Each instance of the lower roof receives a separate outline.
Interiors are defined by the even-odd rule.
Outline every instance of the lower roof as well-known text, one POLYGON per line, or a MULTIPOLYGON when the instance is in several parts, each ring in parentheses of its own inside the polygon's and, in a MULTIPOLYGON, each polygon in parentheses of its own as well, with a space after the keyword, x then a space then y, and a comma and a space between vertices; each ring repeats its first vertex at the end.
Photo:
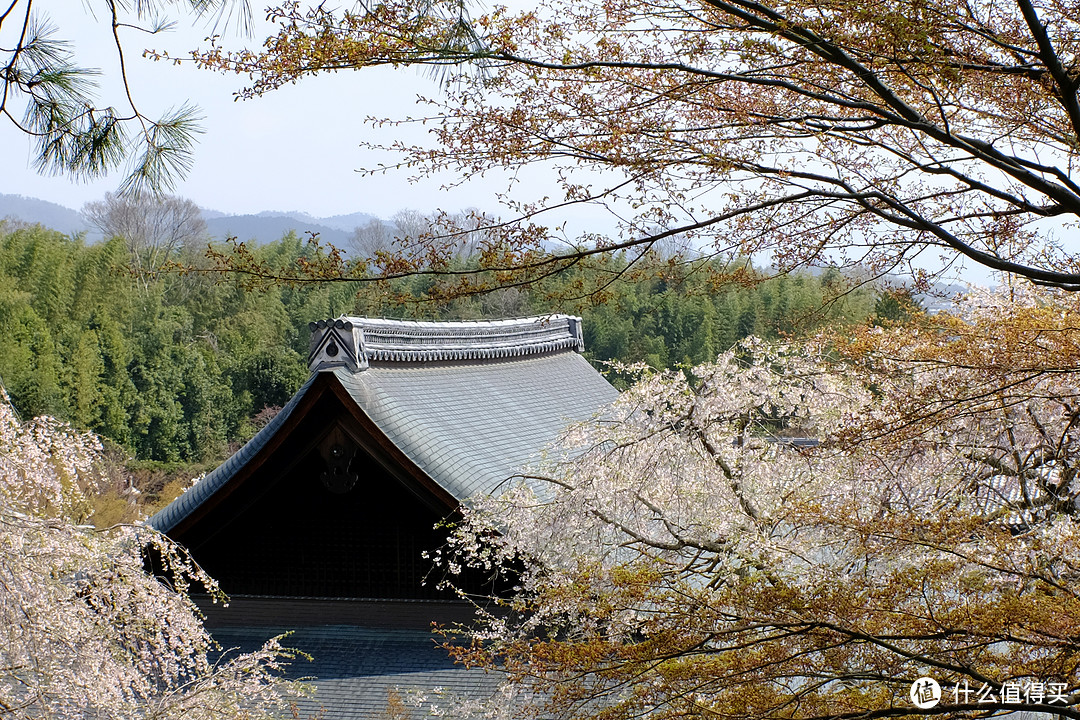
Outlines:
POLYGON ((276 627, 222 627, 213 629, 213 637, 222 647, 247 652, 255 650, 271 637, 291 631, 282 641, 283 646, 304 652, 287 666, 286 675, 293 679, 304 679, 313 689, 313 694, 296 702, 297 717, 327 720, 368 720, 395 716, 388 712, 388 704, 401 701, 408 709, 410 718, 445 716, 461 701, 480 701, 494 694, 502 677, 500 673, 456 666, 446 651, 437 646, 437 639, 430 630, 408 630, 339 625, 323 625, 296 628, 276 627))

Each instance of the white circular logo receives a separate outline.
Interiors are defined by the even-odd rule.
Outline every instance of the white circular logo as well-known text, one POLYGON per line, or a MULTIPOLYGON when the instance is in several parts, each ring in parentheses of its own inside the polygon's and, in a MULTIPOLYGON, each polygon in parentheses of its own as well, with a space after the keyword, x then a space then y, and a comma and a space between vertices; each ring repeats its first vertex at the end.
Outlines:
POLYGON ((935 707, 939 702, 941 698, 941 687, 935 679, 925 676, 919 678, 912 683, 909 695, 912 702, 918 709, 929 709, 935 707))

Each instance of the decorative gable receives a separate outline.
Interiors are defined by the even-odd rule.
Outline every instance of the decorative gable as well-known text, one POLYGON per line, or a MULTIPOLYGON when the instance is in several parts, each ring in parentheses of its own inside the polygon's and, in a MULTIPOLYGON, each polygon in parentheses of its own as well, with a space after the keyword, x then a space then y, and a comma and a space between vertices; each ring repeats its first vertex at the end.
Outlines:
POLYGON ((312 332, 308 360, 309 368, 313 373, 340 367, 356 373, 368 366, 367 358, 363 345, 363 330, 353 323, 351 318, 344 318, 309 323, 312 332))

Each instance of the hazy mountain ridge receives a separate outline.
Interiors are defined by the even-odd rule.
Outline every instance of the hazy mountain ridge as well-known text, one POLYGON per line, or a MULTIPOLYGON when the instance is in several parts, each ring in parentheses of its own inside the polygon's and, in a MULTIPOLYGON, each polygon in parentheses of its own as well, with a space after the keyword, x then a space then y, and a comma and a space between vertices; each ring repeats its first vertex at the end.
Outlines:
POLYGON ((71 235, 90 230, 89 226, 79 212, 68 207, 47 201, 15 194, 0 194, 0 219, 10 218, 33 224, 38 224, 63 233, 71 235))
POLYGON ((270 242, 279 239, 291 230, 303 239, 310 233, 317 233, 320 242, 329 243, 341 248, 348 247, 352 232, 341 230, 320 223, 302 219, 291 215, 275 215, 256 215, 224 216, 206 220, 209 234, 219 241, 233 236, 240 241, 250 241, 254 240, 258 243, 270 242))
MULTIPOLYGON (((266 211, 256 214, 239 215, 201 208, 209 233, 213 239, 220 241, 230 237, 247 242, 265 243, 277 240, 291 230, 303 238, 308 233, 317 233, 320 241, 347 249, 354 229, 377 218, 372 214, 360 212, 321 218, 299 211, 266 211)), ((56 203, 15 194, 0 194, 0 219, 11 219, 31 224, 37 224, 70 235, 85 233, 90 242, 101 240, 100 236, 78 211, 56 203)))
MULTIPOLYGON (((325 217, 317 217, 302 211, 294 210, 292 211, 263 211, 252 216, 241 216, 245 217, 272 218, 291 218, 310 225, 319 225, 351 234, 355 228, 366 224, 379 218, 369 213, 357 212, 348 214, 325 217)), ((225 217, 225 213, 217 213, 213 217, 225 217)), ((210 216, 204 211, 204 216, 209 220, 210 216)))

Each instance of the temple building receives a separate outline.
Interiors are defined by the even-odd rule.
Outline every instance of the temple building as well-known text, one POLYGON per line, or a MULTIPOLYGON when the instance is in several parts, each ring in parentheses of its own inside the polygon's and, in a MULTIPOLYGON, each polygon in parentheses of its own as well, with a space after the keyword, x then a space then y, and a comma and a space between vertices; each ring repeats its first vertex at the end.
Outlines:
MULTIPOLYGON (((431 623, 469 622, 473 608, 441 588, 425 553, 442 546, 446 530, 439 527, 475 495, 499 493, 518 478, 571 423, 590 419, 618 394, 580 354, 584 350, 580 318, 562 315, 511 320, 472 322, 423 322, 347 317, 311 324, 310 378, 268 425, 234 455, 148 522, 187 548, 232 599, 229 607, 207 606, 207 624, 222 646, 249 649, 280 632, 293 631, 286 644, 310 654, 313 660, 294 662, 293 675, 312 678, 316 694, 297 709, 303 719, 318 714, 328 720, 386 717, 387 704, 420 692, 431 699, 411 716, 453 694, 474 698, 492 691, 499 677, 454 666, 431 635, 431 623)), ((489 579, 474 574, 460 582, 479 596, 499 591, 489 579)))

